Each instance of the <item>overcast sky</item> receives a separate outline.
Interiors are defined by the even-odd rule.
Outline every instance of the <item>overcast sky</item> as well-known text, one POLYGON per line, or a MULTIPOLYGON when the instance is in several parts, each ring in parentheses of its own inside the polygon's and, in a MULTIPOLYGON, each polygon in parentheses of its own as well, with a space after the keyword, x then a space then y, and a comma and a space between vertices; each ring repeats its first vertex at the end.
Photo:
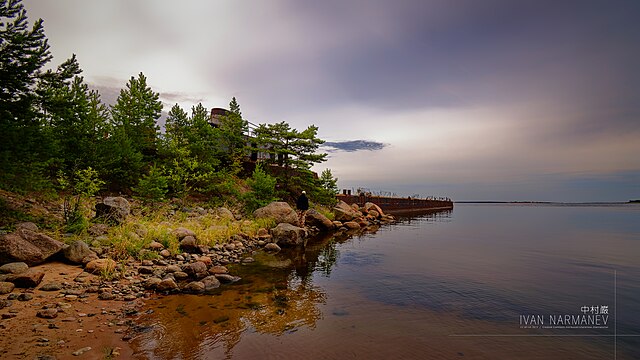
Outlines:
POLYGON ((209 107, 225 107, 233 95, 238 98, 244 117, 255 123, 287 121, 299 130, 317 124, 320 137, 329 141, 368 140, 360 151, 331 150, 329 160, 314 169, 331 168, 341 188, 364 187, 377 191, 450 197, 457 200, 623 201, 640 197, 640 1, 603 1, 425 0, 221 1, 166 1, 24 0, 31 21, 42 17, 56 65, 76 53, 87 81, 101 91, 104 99, 113 99, 131 76, 143 71, 154 90, 160 92, 166 111, 176 102, 188 109, 198 101, 209 107))

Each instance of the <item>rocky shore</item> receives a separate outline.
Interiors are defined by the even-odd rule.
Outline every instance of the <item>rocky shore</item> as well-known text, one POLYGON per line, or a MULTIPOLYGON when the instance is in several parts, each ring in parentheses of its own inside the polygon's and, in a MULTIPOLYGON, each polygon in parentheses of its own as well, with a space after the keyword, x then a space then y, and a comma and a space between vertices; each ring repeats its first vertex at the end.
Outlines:
MULTIPOLYGON (((218 292, 241 279, 228 271, 227 264, 252 263, 257 251, 278 252, 282 247, 305 246, 310 237, 320 232, 356 233, 394 221, 393 217, 385 214, 376 204, 368 203, 364 208, 340 202, 333 209, 333 221, 314 209, 307 211, 305 224, 299 224, 297 213, 285 202, 275 202, 253 212, 254 219, 268 219, 276 226, 258 229, 253 236, 240 232, 219 243, 208 245, 199 239, 195 231, 181 226, 170 231, 171 236, 179 243, 178 249, 168 249, 159 241, 153 240, 140 250, 143 259, 130 258, 114 260, 114 249, 99 245, 108 233, 109 225, 98 223, 89 228, 90 237, 86 241, 78 240, 66 244, 42 233, 34 223, 19 223, 12 233, 0 235, 0 334, 17 336, 3 336, 0 342, 0 355, 4 357, 52 359, 79 356, 91 358, 113 357, 128 352, 125 342, 141 331, 131 319, 138 315, 145 300, 151 296, 186 293, 201 294, 218 292), (98 337, 101 349, 96 350, 95 342, 98 337)), ((109 219, 112 227, 128 222, 129 204, 124 198, 108 198, 96 206, 96 213, 109 219)), ((232 213, 225 209, 216 209, 225 216, 233 217, 232 213)), ((144 236, 145 227, 137 226, 138 236, 144 236)))

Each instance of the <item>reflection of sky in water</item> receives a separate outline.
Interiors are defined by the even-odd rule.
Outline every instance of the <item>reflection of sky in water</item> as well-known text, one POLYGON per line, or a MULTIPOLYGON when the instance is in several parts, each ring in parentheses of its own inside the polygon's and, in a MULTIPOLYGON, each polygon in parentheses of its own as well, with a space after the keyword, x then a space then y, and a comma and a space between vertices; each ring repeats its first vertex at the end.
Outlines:
POLYGON ((359 266, 378 265, 382 264, 383 258, 383 254, 375 253, 368 254, 363 252, 346 251, 342 252, 340 257, 338 260, 338 266, 344 265, 351 266, 359 266))
MULTIPOLYGON (((376 233, 350 239, 338 236, 310 242, 306 249, 287 249, 278 254, 255 254, 256 263, 234 267, 231 271, 245 278, 238 284, 222 288, 216 296, 166 297, 151 317, 158 325, 151 334, 142 334, 137 341, 141 354, 157 358, 171 358, 180 353, 210 358, 233 357, 252 358, 266 348, 273 358, 368 358, 422 358, 425 353, 440 358, 450 358, 463 351, 468 358, 510 359, 526 350, 540 356, 531 358, 557 358, 558 354, 568 354, 577 359, 600 359, 614 350, 610 337, 523 339, 506 338, 452 339, 451 334, 484 331, 488 333, 518 333, 518 316, 522 314, 577 314, 582 306, 608 305, 612 316, 617 311, 617 334, 640 334, 640 224, 636 220, 640 214, 640 206, 590 206, 502 205, 456 205, 455 211, 403 220, 398 224, 382 228, 376 233), (614 271, 617 271, 617 309, 614 305, 614 271), (176 317, 176 309, 183 305, 188 317, 176 317), (194 319, 200 320, 200 329, 194 330, 194 319)), ((625 359, 640 351, 640 337, 617 338, 618 358, 625 359)), ((613 334, 613 327, 605 330, 591 330, 592 334, 613 334)), ((589 330, 574 330, 581 334, 589 330)))
POLYGON ((521 314, 577 314, 582 305, 608 305, 614 311, 614 269, 617 273, 618 332, 637 333, 640 328, 640 271, 637 256, 640 252, 640 206, 590 206, 572 207, 568 206, 458 205, 450 217, 414 219, 380 232, 374 237, 360 242, 352 241, 337 246, 340 256, 333 277, 373 301, 404 307, 419 307, 439 311, 453 311, 466 318, 496 321, 512 322, 521 314))

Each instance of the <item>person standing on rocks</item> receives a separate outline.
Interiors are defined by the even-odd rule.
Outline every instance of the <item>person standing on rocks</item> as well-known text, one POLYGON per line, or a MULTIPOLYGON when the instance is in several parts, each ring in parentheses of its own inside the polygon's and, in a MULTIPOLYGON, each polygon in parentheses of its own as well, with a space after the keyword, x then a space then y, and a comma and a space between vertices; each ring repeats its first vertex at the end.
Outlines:
POLYGON ((309 203, 308 199, 306 195, 306 191, 302 191, 301 195, 298 197, 297 201, 296 206, 298 210, 299 222, 301 227, 304 227, 305 223, 305 221, 306 213, 309 207, 309 203))

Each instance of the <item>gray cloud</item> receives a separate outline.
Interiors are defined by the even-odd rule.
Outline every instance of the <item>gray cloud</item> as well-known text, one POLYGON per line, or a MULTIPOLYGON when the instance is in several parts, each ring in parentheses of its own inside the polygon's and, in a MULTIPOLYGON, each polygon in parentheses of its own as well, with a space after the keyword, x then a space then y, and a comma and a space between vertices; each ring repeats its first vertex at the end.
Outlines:
MULTIPOLYGON (((349 2, 303 2, 287 3, 288 18, 302 19, 292 23, 290 31, 303 34, 306 40, 303 44, 292 40, 285 49, 265 49, 236 61, 222 75, 217 71, 213 77, 243 92, 248 101, 269 113, 280 115, 308 112, 349 102, 375 108, 382 112, 404 111, 408 109, 451 108, 534 102, 541 107, 554 107, 559 136, 578 137, 603 131, 639 131, 640 73, 628 71, 640 61, 640 27, 633 15, 640 7, 638 2, 609 3, 582 1, 557 2, 545 1, 527 3, 508 1, 472 2, 461 5, 443 1, 349 2), (373 32, 376 24, 389 31, 383 35, 373 32), (360 33, 364 29, 371 32, 371 37, 360 33)), ((271 23, 257 22, 264 38, 274 38, 279 34, 271 23)))
POLYGON ((330 148, 328 151, 334 151, 339 150, 348 152, 363 151, 369 151, 382 150, 387 144, 379 142, 374 141, 360 140, 350 140, 346 141, 341 141, 325 142, 322 146, 330 148))
MULTIPOLYGON (((377 150, 375 160, 347 148, 366 149, 361 143, 340 143, 328 162, 341 181, 378 184, 383 188, 450 183, 448 189, 467 196, 475 190, 490 189, 507 192, 509 185, 492 187, 491 183, 525 180, 512 191, 533 194, 556 181, 537 174, 569 173, 584 174, 628 173, 640 169, 638 138, 640 134, 640 46, 639 1, 629 0, 610 2, 585 0, 527 1, 496 0, 456 2, 445 0, 330 0, 324 1, 290 0, 227 2, 191 1, 181 4, 178 12, 172 1, 118 1, 62 0, 57 3, 25 0, 30 18, 43 17, 57 63, 76 52, 88 79, 100 90, 106 103, 113 103, 125 81, 109 82, 107 77, 124 80, 142 70, 161 93, 165 105, 203 102, 207 106, 224 106, 236 95, 246 117, 255 123, 289 121, 295 129, 318 124, 322 139, 359 138, 390 145, 377 150), (380 165, 391 170, 380 174, 380 165)), ((591 181, 592 189, 602 186, 601 194, 610 193, 604 181, 591 181)))

